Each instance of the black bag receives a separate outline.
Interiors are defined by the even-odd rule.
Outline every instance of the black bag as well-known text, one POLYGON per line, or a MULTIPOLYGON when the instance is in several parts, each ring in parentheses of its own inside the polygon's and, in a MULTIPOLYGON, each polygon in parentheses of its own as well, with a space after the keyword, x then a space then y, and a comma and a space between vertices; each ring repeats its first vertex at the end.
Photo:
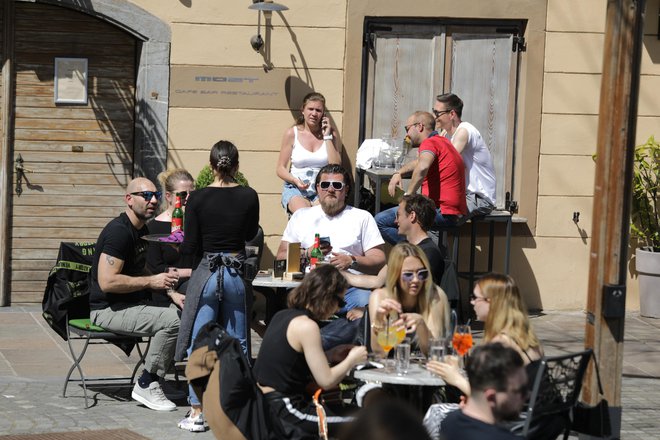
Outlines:
MULTIPOLYGON (((596 437, 609 437, 611 434, 611 425, 608 402, 605 398, 601 398, 600 402, 594 406, 589 405, 579 401, 573 409, 573 419, 571 429, 580 433, 596 437)), ((598 366, 596 359, 592 354, 596 373, 599 392, 599 396, 603 396, 603 390, 600 378, 598 366)))
POLYGON ((93 260, 93 256, 95 249, 95 243, 75 243, 61 242, 56 264, 50 271, 42 302, 43 317, 48 323, 63 339, 67 339, 66 329, 67 325, 66 318, 68 312, 68 319, 89 318, 89 274, 93 260))

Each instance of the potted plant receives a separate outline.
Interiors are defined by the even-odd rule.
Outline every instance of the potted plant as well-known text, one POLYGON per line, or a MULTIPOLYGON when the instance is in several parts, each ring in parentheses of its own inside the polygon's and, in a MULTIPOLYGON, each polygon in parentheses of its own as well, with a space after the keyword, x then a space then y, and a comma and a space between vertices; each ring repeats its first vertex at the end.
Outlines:
MULTIPOLYGON (((195 184, 196 189, 200 189, 206 187, 214 181, 214 176, 212 171, 209 165, 207 165, 201 169, 196 179, 195 184)), ((242 186, 248 187, 249 185, 248 181, 242 173, 238 171, 235 176, 236 183, 242 186)))
POLYGON ((635 148, 631 221, 631 229, 632 235, 637 241, 640 246, 636 249, 636 268, 638 273, 640 302, 640 314, 647 317, 660 318, 660 214, 658 204, 658 197, 660 190, 660 144, 651 136, 646 143, 635 148))

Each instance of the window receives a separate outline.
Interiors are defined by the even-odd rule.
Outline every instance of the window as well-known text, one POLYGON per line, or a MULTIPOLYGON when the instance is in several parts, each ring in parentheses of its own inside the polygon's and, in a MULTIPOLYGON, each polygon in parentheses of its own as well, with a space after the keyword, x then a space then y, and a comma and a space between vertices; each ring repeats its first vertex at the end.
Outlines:
POLYGON ((453 92, 464 101, 463 120, 470 122, 478 128, 491 151, 497 176, 497 208, 507 208, 514 185, 513 169, 515 145, 517 78, 519 58, 517 34, 522 33, 523 23, 517 21, 487 22, 464 22, 453 20, 399 21, 383 18, 366 20, 363 83, 361 140, 365 138, 379 138, 386 134, 398 139, 403 138, 405 119, 416 110, 430 111, 438 94, 453 92))

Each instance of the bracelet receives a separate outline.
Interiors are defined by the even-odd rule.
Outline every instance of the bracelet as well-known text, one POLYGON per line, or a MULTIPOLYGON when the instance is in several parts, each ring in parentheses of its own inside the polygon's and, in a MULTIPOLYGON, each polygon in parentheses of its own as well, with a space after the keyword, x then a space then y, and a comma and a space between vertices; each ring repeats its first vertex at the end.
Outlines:
POLYGON ((323 138, 325 140, 333 140, 333 135, 331 134, 329 135, 324 135, 323 138))
POLYGON ((380 325, 375 324, 377 323, 372 323, 371 326, 371 328, 374 332, 376 334, 380 331, 384 329, 384 326, 380 325))

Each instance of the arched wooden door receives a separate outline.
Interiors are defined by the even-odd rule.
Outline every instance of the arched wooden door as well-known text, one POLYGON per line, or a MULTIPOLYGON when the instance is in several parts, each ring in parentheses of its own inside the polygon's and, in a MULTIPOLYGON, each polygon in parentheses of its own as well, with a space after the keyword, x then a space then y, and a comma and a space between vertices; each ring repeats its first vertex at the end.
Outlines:
MULTIPOLYGON (((99 19, 66 8, 36 3, 16 2, 15 7, 14 42, 14 85, 13 160, 27 172, 19 172, 14 166, 10 231, 11 243, 11 263, 10 286, 12 303, 41 301, 48 273, 54 263, 60 241, 95 241, 105 224, 123 210, 124 188, 133 175, 134 121, 137 42, 133 36, 99 19), (83 65, 79 60, 87 60, 87 103, 55 103, 55 65, 58 58, 74 59, 68 66, 83 65)), ((76 67, 73 77, 64 67, 60 72, 58 97, 80 97, 80 90, 76 67)))

